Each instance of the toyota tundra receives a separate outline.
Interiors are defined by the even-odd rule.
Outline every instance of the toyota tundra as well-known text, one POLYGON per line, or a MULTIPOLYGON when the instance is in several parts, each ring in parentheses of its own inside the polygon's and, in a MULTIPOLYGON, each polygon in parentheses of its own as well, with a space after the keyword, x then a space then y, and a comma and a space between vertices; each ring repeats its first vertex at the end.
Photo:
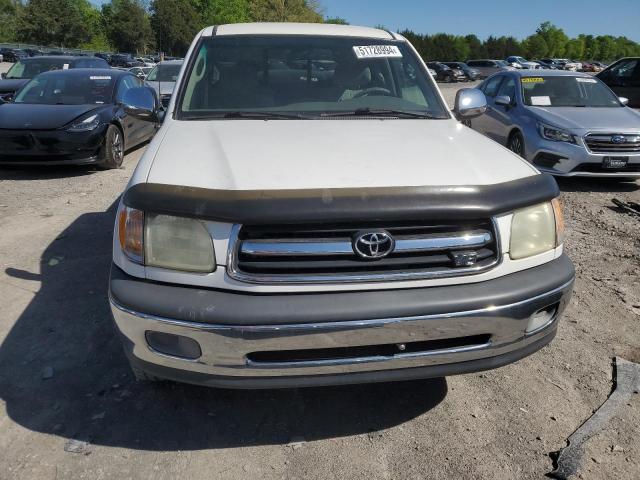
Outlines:
MULTIPOLYGON (((459 122, 483 113, 487 101, 480 90, 461 89, 450 111, 418 52, 398 33, 354 26, 274 23, 227 25, 202 29, 188 51, 161 129, 145 152, 121 198, 116 219, 110 287, 111 310, 135 375, 141 380, 165 379, 219 387, 274 388, 405 380, 466 373, 500 367, 534 353, 552 340, 574 285, 574 267, 563 251, 563 220, 556 181, 514 154, 459 122)), ((142 95, 128 111, 148 116, 154 107, 142 95)))

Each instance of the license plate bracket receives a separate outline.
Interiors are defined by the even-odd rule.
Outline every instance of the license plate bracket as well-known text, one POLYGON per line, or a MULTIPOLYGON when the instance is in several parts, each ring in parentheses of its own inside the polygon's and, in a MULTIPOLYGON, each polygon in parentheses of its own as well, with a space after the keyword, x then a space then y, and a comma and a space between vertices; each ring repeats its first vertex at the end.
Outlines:
POLYGON ((603 158, 603 163, 602 165, 604 169, 619 169, 626 168, 628 164, 628 157, 620 156, 608 156, 603 158))

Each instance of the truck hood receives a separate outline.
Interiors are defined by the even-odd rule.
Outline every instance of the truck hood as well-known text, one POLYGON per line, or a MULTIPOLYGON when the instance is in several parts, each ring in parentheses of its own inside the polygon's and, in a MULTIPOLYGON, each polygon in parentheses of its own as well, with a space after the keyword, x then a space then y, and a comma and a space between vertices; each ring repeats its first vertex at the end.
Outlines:
POLYGON ((225 190, 260 190, 447 185, 485 185, 505 182, 536 174, 536 170, 518 156, 454 120, 269 120, 171 121, 164 125, 167 130, 150 169, 147 182, 225 190))
POLYGON ((534 114, 542 121, 561 128, 575 130, 606 130, 612 132, 636 131, 640 130, 640 114, 632 109, 620 107, 604 108, 574 107, 529 107, 534 114))

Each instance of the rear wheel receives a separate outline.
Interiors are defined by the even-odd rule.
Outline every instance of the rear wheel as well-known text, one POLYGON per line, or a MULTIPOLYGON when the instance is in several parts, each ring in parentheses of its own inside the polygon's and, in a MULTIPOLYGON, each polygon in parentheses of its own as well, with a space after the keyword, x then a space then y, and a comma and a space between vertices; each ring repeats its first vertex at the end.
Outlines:
POLYGON ((524 158, 525 148, 523 135, 517 131, 513 133, 509 138, 507 146, 510 150, 524 158))
POLYGON ((120 168, 123 162, 124 156, 124 140, 120 129, 114 125, 110 125, 107 130, 103 147, 101 153, 101 158, 100 167, 107 169, 113 169, 120 168))

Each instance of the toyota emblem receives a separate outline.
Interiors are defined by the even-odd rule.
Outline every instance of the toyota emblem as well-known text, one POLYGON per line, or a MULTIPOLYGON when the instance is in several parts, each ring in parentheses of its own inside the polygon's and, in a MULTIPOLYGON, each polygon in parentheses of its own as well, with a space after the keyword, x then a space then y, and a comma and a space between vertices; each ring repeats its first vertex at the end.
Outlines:
POLYGON ((357 232, 353 238, 352 245, 354 250, 361 258, 369 260, 381 259, 392 253, 395 247, 395 241, 389 233, 383 230, 369 231, 357 232))

